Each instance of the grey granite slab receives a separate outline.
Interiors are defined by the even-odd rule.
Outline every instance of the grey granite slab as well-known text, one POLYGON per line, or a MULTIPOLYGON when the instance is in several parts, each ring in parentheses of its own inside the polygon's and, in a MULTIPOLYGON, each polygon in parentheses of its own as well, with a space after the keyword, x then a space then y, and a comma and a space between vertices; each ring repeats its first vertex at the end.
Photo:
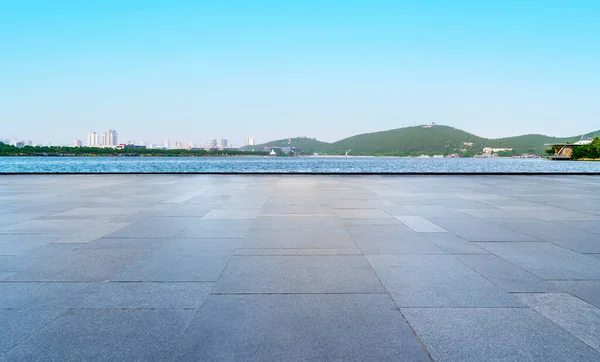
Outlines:
POLYGON ((373 271, 363 256, 355 255, 337 255, 333 256, 233 256, 214 287, 214 291, 218 293, 385 293, 384 289, 373 271))
POLYGON ((261 229, 272 230, 276 229, 281 230, 306 229, 329 229, 338 227, 339 228, 344 226, 338 217, 334 215, 313 215, 309 214, 293 215, 288 215, 282 214, 277 216, 268 216, 260 215, 251 223, 251 229, 261 229))
POLYGON ((358 249, 335 249, 313 248, 283 248, 285 249, 277 248, 240 248, 242 249, 237 249, 234 255, 257 256, 281 256, 292 255, 296 256, 315 255, 362 255, 361 251, 358 249))
POLYGON ((593 279, 600 279, 600 261, 555 245, 543 242, 538 242, 504 243, 496 242, 494 243, 477 243, 483 248, 518 266, 543 279, 550 280, 593 279))
POLYGON ((407 307, 519 307, 524 306, 512 296, 451 256, 446 255, 371 255, 367 258, 386 289, 400 308, 407 307))
POLYGON ((414 215, 407 215, 403 216, 396 216, 394 217, 413 230, 417 232, 425 232, 429 233, 444 232, 448 231, 439 226, 420 216, 414 215))
POLYGON ((556 361, 596 361, 600 359, 600 355, 593 349, 560 327, 534 311, 526 308, 402 308, 402 312, 435 361, 556 361))
POLYGON ((559 223, 570 228, 575 228, 595 233, 596 234, 600 234, 600 223, 596 221, 565 221, 559 223))
POLYGON ((445 254, 447 253, 416 232, 410 230, 408 231, 397 231, 390 237, 380 237, 376 235, 366 237, 362 234, 357 235, 352 232, 356 244, 365 255, 388 254, 445 254))
POLYGON ((600 280, 580 280, 578 281, 552 281, 551 283, 561 290, 563 290, 581 299, 590 304, 600 308, 600 280))
POLYGON ((72 299, 79 297, 85 294, 90 283, 67 283, 45 282, 2 282, 0 285, 0 309, 12 309, 25 310, 34 308, 55 307, 61 306, 68 307, 72 299))
POLYGON ((174 237, 188 227, 198 222, 201 219, 197 217, 150 217, 104 236, 106 237, 125 238, 123 237, 138 238, 167 238, 174 237))
POLYGON ((566 293, 538 293, 534 294, 522 293, 517 296, 521 301, 529 306, 534 310, 555 323, 600 353, 600 309, 592 305, 585 302, 578 298, 566 293))
POLYGON ((203 238, 210 239, 221 238, 225 239, 238 238, 242 238, 246 237, 252 224, 252 220, 207 220, 203 219, 188 226, 174 237, 179 238, 203 238))
POLYGON ((329 205, 314 203, 316 204, 294 204, 272 203, 267 202, 261 209, 260 214, 268 214, 272 215, 283 214, 334 214, 333 208, 329 205))
POLYGON ((450 254, 488 254, 489 252, 479 247, 471 242, 469 242, 458 236, 451 233, 421 233, 420 235, 430 241, 441 249, 450 254))
POLYGON ((120 248, 100 249, 90 249, 78 249, 55 254, 45 259, 41 258, 34 260, 29 267, 22 271, 18 272, 6 280, 13 281, 105 281, 112 278, 128 266, 137 261, 146 258, 151 254, 151 250, 137 248, 133 249, 120 248))
POLYGON ((598 234, 567 226, 563 223, 550 222, 541 220, 521 219, 504 221, 504 225, 542 240, 548 241, 571 250, 582 253, 600 253, 600 238, 598 234))
POLYGON ((64 236, 53 242, 56 243, 88 243, 113 233, 126 227, 132 224, 131 223, 115 222, 110 222, 108 223, 102 224, 85 230, 80 232, 64 236))
POLYGON ((464 219, 429 219, 435 224, 469 241, 542 241, 534 237, 487 220, 481 219, 472 220, 464 219))
POLYGON ((79 220, 75 222, 72 220, 50 220, 36 219, 26 221, 16 224, 0 227, 0 234, 36 234, 61 235, 73 233, 108 222, 110 218, 92 218, 94 219, 79 220))
POLYGON ((109 282, 88 284, 83 293, 79 293, 79 296, 70 299, 67 303, 70 308, 91 308, 95 309, 106 308, 121 308, 125 309, 144 308, 199 308, 208 295, 212 288, 212 283, 198 282, 179 282, 175 283, 165 282, 109 282))
POLYGON ((65 312, 32 336, 9 351, 4 357, 9 361, 24 360, 66 361, 97 360, 166 360, 170 359, 180 336, 185 330, 195 314, 197 310, 189 309, 72 309, 65 312))
POLYGON ((494 255, 455 255, 456 258, 498 286, 509 292, 545 292, 560 291, 557 287, 517 266, 506 261, 494 255))
POLYGON ((35 333, 61 314, 65 312, 64 306, 50 305, 36 308, 31 308, 26 310, 12 309, 0 309, 0 360, 7 361, 16 360, 16 358, 9 359, 3 355, 35 333))
POLYGON ((346 294, 332 295, 280 295, 211 295, 186 332, 175 354, 174 360, 230 361, 261 360, 346 361, 430 361, 399 311, 387 295, 350 295, 346 294))
POLYGON ((290 231, 288 230, 266 230, 264 229, 250 230, 243 242, 244 248, 326 248, 330 249, 341 248, 356 248, 356 245, 346 230, 342 228, 336 228, 332 229, 303 229, 290 231))
POLYGON ((369 209, 366 208, 362 209, 353 209, 345 208, 343 209, 337 208, 333 209, 340 219, 381 219, 392 218, 392 216, 380 209, 375 208, 369 209))
POLYGON ((15 235, 0 235, 0 255, 20 255, 44 245, 54 242, 60 238, 60 236, 54 235, 35 234, 31 235, 13 234, 15 235))
POLYGON ((168 244, 164 245, 154 250, 149 257, 127 267, 113 279, 119 281, 173 281, 186 282, 190 281, 201 282, 216 281, 239 245, 240 244, 232 240, 219 240, 223 243, 213 242, 209 244, 203 243, 204 239, 180 239, 168 244))
POLYGON ((238 220, 254 220, 260 211, 260 209, 214 209, 205 215, 203 218, 204 219, 238 220))

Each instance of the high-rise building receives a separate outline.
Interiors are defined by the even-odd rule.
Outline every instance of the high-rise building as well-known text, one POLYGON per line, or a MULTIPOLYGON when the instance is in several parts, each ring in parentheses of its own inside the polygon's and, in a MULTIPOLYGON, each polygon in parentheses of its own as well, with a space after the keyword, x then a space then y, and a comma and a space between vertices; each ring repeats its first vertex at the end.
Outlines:
POLYGON ((255 145, 255 141, 253 137, 249 137, 247 140, 247 145, 249 146, 253 146, 255 145))
POLYGON ((96 147, 100 145, 99 142, 99 138, 98 133, 94 132, 89 132, 87 138, 87 146, 90 147, 96 147))
POLYGON ((72 147, 82 147, 82 141, 78 139, 74 139, 72 142, 72 147))
POLYGON ((226 139, 220 138, 218 144, 218 148, 223 149, 228 148, 228 140, 226 139))
POLYGON ((164 148, 166 149, 170 149, 170 144, 169 140, 165 140, 164 143, 164 148))
POLYGON ((118 139, 116 130, 112 130, 108 129, 110 130, 105 131, 103 137, 103 145, 109 147, 114 147, 118 145, 118 139))
POLYGON ((218 146, 218 144, 217 139, 212 139, 214 140, 211 140, 209 144, 209 148, 217 148, 218 146))

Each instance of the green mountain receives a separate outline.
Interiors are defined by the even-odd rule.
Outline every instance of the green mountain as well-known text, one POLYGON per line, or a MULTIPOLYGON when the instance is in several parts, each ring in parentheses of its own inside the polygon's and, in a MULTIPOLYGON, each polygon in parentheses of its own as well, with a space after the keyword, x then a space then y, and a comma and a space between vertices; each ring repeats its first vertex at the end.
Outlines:
POLYGON ((298 138, 281 139, 258 145, 252 146, 245 146, 244 149, 249 150, 253 149, 257 151, 262 151, 264 147, 297 147, 303 149, 305 154, 321 153, 329 148, 330 144, 325 142, 319 141, 315 139, 303 137, 296 137, 298 138))
MULTIPOLYGON (((482 153, 483 147, 502 148, 512 148, 512 151, 503 153, 505 155, 518 155, 526 153, 541 154, 546 150, 545 144, 554 143, 574 142, 579 140, 580 136, 560 138, 536 134, 532 134, 494 139, 484 138, 453 127, 438 125, 408 127, 378 132, 357 135, 332 143, 328 143, 309 138, 295 138, 272 141, 261 145, 253 146, 257 150, 266 147, 298 147, 303 149, 306 154, 320 153, 325 154, 343 154, 348 151, 354 155, 387 155, 402 156, 426 154, 431 155, 439 154, 443 155, 458 154, 465 156, 469 156, 482 153)), ((600 130, 586 134, 591 137, 600 134, 600 130)))

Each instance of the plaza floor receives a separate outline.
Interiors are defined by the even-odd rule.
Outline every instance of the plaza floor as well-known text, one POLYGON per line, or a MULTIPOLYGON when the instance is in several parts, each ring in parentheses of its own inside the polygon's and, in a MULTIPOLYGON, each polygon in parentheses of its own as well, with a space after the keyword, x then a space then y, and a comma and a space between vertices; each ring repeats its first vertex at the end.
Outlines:
POLYGON ((600 361, 600 176, 348 176, 120 175, 0 176, 0 361, 160 360, 231 361, 600 361))

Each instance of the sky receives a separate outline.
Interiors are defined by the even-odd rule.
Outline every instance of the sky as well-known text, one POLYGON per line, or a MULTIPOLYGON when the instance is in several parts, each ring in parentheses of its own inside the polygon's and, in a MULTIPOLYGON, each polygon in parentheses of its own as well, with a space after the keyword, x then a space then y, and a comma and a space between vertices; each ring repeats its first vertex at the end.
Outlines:
POLYGON ((159 0, 0 0, 0 138, 30 139, 37 143, 70 144, 75 137, 85 141, 88 132, 117 129, 120 141, 162 142, 166 139, 204 143, 214 138, 226 138, 235 145, 242 145, 247 136, 260 142, 303 135, 331 142, 356 134, 434 122, 460 128, 484 137, 501 137, 532 132, 567 137, 600 129, 600 0, 487 0, 372 0, 368 1, 276 0, 159 0))

